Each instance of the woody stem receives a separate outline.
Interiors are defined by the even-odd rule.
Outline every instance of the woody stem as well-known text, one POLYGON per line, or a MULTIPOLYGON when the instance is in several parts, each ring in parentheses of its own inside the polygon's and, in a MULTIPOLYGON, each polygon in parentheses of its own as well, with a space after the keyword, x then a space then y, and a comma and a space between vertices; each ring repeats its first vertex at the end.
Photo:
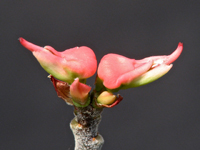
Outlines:
POLYGON ((101 115, 103 108, 95 108, 91 105, 86 106, 88 107, 83 107, 83 108, 75 106, 74 112, 75 116, 75 118, 71 121, 70 126, 71 129, 74 135, 75 143, 75 150, 101 150, 102 147, 104 143, 104 139, 103 138, 98 132, 98 126, 101 120, 101 115))

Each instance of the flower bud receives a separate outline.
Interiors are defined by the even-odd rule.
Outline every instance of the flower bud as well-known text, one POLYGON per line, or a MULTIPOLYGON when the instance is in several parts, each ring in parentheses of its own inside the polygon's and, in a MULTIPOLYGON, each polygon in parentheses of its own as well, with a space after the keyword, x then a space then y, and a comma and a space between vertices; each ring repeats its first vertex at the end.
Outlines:
POLYGON ((102 92, 99 96, 98 95, 97 102, 104 105, 109 105, 115 102, 116 98, 116 94, 115 96, 113 93, 106 91, 102 92))
POLYGON ((78 77, 81 80, 83 80, 90 77, 95 74, 97 66, 97 62, 96 57, 93 51, 89 48, 85 46, 77 47, 66 50, 62 52, 60 52, 56 51, 53 47, 49 46, 41 47, 29 42, 22 38, 19 38, 21 44, 26 48, 31 51, 40 64, 44 69, 46 71, 54 77, 58 79, 59 80, 66 82, 70 84, 74 81, 74 79, 78 77))
POLYGON ((85 106, 89 105, 90 101, 89 97, 89 93, 91 89, 91 87, 87 85, 80 82, 79 83, 79 79, 77 77, 72 84, 70 86, 70 94, 72 98, 74 105, 78 107, 87 107, 85 106))
MULTIPOLYGON (((131 59, 121 55, 115 54, 108 54, 104 56, 101 60, 97 71, 99 81, 96 83, 96 87, 97 86, 101 85, 100 82, 101 81, 103 85, 107 88, 107 90, 113 91, 117 91, 120 89, 124 89, 129 88, 136 87, 147 84, 156 80, 164 75, 172 68, 172 64, 180 55, 183 49, 183 44, 179 43, 177 48, 171 55, 155 56, 148 57, 140 60, 131 59)), ((99 87, 95 88, 98 89, 99 87)))

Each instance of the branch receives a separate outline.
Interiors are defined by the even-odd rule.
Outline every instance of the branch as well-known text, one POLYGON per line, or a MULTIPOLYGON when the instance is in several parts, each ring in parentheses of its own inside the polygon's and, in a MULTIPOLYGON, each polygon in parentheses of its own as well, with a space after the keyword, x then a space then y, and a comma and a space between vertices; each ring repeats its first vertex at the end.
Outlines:
POLYGON ((104 143, 104 139, 103 138, 98 132, 98 126, 101 120, 101 115, 103 108, 95 108, 90 105, 88 106, 83 108, 77 107, 75 107, 75 112, 74 110, 75 118, 71 121, 70 126, 70 127, 74 135, 75 141, 75 150, 101 150, 102 147, 104 143))

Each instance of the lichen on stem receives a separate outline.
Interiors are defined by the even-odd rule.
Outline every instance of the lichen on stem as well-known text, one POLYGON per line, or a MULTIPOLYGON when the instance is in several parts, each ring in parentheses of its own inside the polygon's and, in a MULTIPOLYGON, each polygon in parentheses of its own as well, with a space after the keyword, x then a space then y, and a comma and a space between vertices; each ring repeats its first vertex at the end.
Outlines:
POLYGON ((75 106, 74 112, 75 118, 71 121, 70 126, 71 129, 74 135, 75 143, 75 150, 101 150, 102 147, 104 143, 104 139, 103 138, 98 132, 98 127, 101 120, 101 115, 103 108, 95 108, 91 105, 86 106, 88 107, 83 107, 83 108, 75 106))

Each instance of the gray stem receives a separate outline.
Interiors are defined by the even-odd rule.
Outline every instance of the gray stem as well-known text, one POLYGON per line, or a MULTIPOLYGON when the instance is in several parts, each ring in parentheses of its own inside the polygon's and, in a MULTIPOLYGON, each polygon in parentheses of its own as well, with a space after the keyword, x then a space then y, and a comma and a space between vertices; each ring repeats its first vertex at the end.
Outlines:
POLYGON ((79 107, 75 107, 75 112, 74 110, 75 118, 71 121, 70 126, 70 127, 74 135, 75 143, 75 150, 101 150, 102 147, 104 143, 104 139, 103 138, 98 132, 98 126, 101 120, 101 114, 103 109, 101 108, 95 108, 90 105, 89 106, 81 108, 79 107))

